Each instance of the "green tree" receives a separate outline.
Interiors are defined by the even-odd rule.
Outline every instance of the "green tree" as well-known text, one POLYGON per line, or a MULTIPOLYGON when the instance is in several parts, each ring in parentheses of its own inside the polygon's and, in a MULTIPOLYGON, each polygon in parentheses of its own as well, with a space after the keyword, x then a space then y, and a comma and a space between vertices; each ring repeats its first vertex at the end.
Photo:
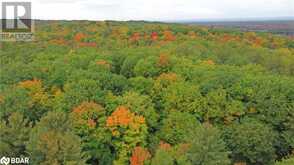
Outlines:
POLYGON ((28 152, 31 158, 32 163, 35 164, 53 165, 62 164, 73 164, 78 165, 85 164, 84 154, 82 152, 81 146, 81 142, 80 138, 73 134, 70 121, 65 113, 59 112, 50 112, 39 121, 36 125, 32 131, 28 145, 28 152))
POLYGON ((140 57, 139 56, 131 55, 133 56, 128 56, 124 61, 122 66, 121 67, 120 74, 121 74, 126 77, 129 78, 129 77, 133 77, 134 75, 134 68, 139 60, 140 60, 140 57))
POLYGON ((158 149, 155 154, 156 155, 152 158, 151 163, 151 165, 174 165, 174 159, 171 154, 167 151, 160 149, 158 149))
POLYGON ((136 113, 136 114, 144 116, 145 120, 146 119, 148 126, 153 127, 153 128, 157 126, 157 122, 158 118, 159 117, 154 108, 154 104, 153 104, 151 99, 146 95, 141 95, 137 93, 133 92, 129 92, 124 94, 121 100, 121 104, 127 106, 131 111, 136 113))
POLYGON ((260 122, 255 120, 251 120, 247 119, 248 120, 242 120, 240 124, 237 123, 232 125, 225 129, 223 138, 225 141, 228 147, 232 152, 231 157, 236 161, 246 162, 250 164, 273 164, 275 159, 275 147, 274 149, 275 134, 270 127, 260 122))
POLYGON ((168 114, 166 118, 162 120, 162 122, 158 132, 158 136, 163 140, 171 144, 177 144, 189 141, 193 136, 193 133, 199 124, 199 123, 194 116, 188 113, 173 111, 168 114))
POLYGON ((245 113, 245 111, 244 113, 245 108, 242 102, 231 98, 226 90, 222 89, 218 89, 213 91, 212 91, 207 94, 207 101, 203 109, 204 109, 204 119, 207 121, 211 120, 218 121, 224 121, 226 124, 232 122, 232 120, 236 119, 245 113))
POLYGON ((84 101, 94 101, 99 103, 103 102, 104 98, 103 99, 104 93, 99 82, 94 80, 88 79, 82 79, 77 82, 72 82, 65 84, 64 88, 64 92, 59 96, 58 100, 59 100, 55 106, 55 109, 61 109, 69 111, 72 107, 76 106, 84 101))
POLYGON ((48 94, 45 90, 42 84, 41 80, 34 79, 32 80, 27 80, 19 82, 15 87, 5 91, 3 102, 1 105, 1 109, 0 113, 1 117, 5 118, 14 112, 20 112, 26 118, 34 122, 40 119, 44 113, 46 113, 50 108, 50 102, 48 94))
POLYGON ((124 76, 115 74, 107 73, 105 74, 100 74, 99 76, 99 80, 101 83, 102 88, 105 90, 109 90, 114 93, 114 94, 119 95, 126 91, 129 87, 129 83, 127 79, 124 76))
POLYGON ((26 143, 29 139, 29 135, 31 130, 31 125, 28 120, 24 118, 22 114, 18 112, 14 112, 9 116, 8 121, 2 120, 1 119, 0 126, 1 129, 0 134, 0 140, 1 138, 0 145, 0 154, 2 155, 9 156, 13 157, 13 156, 17 157, 22 156, 27 156, 26 149, 26 143))
POLYGON ((288 159, 283 159, 282 161, 278 161, 274 164, 277 165, 293 165, 294 163, 294 158, 293 157, 288 159))
POLYGON ((187 112, 192 114, 196 114, 200 117, 202 113, 201 111, 203 110, 204 106, 206 100, 202 97, 199 91, 197 86, 185 82, 175 83, 169 86, 162 92, 163 96, 163 102, 165 110, 168 111, 174 109, 183 112, 187 112))
POLYGON ((225 142, 222 140, 220 132, 215 128, 211 126, 205 125, 198 127, 198 128, 190 142, 191 143, 187 153, 188 160, 190 160, 192 165, 230 165, 231 163, 229 157, 229 153, 227 149, 226 148, 225 142))
POLYGON ((78 106, 73 108, 72 112, 70 114, 70 118, 73 124, 74 132, 81 138, 83 151, 89 156, 87 163, 96 164, 96 163, 103 164, 107 165, 112 163, 114 155, 111 153, 111 149, 109 143, 111 143, 111 133, 107 130, 105 126, 106 122, 106 118, 105 109, 100 105, 93 102, 83 102, 78 106))
POLYGON ((291 151, 292 150, 294 150, 294 120, 293 116, 290 115, 289 118, 289 123, 288 121, 285 125, 285 129, 282 133, 282 136, 285 140, 287 144, 287 147, 289 148, 285 148, 291 151))
POLYGON ((157 64, 157 58, 152 56, 149 56, 149 57, 139 60, 134 68, 134 72, 136 76, 150 77, 154 77, 159 75, 160 73, 160 68, 156 66, 157 64))
POLYGON ((136 77, 128 79, 129 80, 131 89, 135 91, 140 93, 141 94, 150 94, 151 90, 153 86, 153 79, 149 78, 147 78, 139 76, 140 77, 136 77))

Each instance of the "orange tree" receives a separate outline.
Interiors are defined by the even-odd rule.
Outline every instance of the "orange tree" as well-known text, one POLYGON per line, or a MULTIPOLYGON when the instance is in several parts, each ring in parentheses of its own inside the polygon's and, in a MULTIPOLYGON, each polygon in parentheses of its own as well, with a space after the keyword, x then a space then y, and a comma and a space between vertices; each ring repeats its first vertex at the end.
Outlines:
POLYGON ((117 159, 112 163, 117 165, 119 164, 123 164, 127 162, 131 153, 132 149, 138 145, 144 145, 147 133, 147 127, 145 122, 145 118, 143 117, 130 112, 127 108, 123 106, 120 106, 116 108, 116 109, 107 119, 106 123, 106 127, 112 132, 112 143, 117 153, 117 159))

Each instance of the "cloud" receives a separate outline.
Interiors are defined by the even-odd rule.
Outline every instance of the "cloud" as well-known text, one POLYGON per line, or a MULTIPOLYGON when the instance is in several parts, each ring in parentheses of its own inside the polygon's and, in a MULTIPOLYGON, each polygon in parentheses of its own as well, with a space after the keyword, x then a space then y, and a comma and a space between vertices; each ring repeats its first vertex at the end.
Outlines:
POLYGON ((31 0, 31 2, 33 2, 43 4, 70 4, 78 2, 80 0, 31 0))
POLYGON ((294 0, 212 0, 85 0, 81 1, 77 0, 32 0, 33 8, 33 15, 35 18, 48 19, 84 19, 103 20, 107 19, 122 20, 175 20, 196 19, 219 18, 240 18, 265 17, 294 16, 294 0))

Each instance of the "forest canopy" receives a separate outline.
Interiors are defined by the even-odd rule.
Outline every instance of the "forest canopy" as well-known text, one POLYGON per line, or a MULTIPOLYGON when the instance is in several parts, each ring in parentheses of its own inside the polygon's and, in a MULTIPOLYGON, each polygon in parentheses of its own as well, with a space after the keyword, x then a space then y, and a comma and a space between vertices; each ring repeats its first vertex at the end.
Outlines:
POLYGON ((1 66, 0 73, 0 156, 30 157, 30 164, 59 165, 80 165, 84 164, 115 165, 286 165, 293 165, 294 153, 294 40, 289 37, 260 32, 243 32, 236 30, 214 29, 202 26, 133 21, 126 22, 106 21, 37 21, 34 42, 1 42, 0 57, 1 66))

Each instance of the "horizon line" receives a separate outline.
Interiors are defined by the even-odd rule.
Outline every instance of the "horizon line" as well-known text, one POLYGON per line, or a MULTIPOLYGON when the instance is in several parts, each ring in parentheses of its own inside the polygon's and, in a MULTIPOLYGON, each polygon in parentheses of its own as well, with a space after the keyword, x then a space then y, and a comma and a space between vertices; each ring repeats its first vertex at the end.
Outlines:
POLYGON ((164 22, 168 23, 177 22, 210 22, 219 21, 223 22, 228 21, 268 21, 294 21, 294 16, 283 16, 281 17, 255 17, 237 18, 208 18, 182 19, 175 19, 161 20, 153 19, 155 20, 149 19, 129 19, 125 20, 111 19, 47 19, 37 18, 33 18, 33 20, 50 21, 50 20, 55 21, 97 21, 119 21, 123 22, 134 21, 156 22, 164 22))

